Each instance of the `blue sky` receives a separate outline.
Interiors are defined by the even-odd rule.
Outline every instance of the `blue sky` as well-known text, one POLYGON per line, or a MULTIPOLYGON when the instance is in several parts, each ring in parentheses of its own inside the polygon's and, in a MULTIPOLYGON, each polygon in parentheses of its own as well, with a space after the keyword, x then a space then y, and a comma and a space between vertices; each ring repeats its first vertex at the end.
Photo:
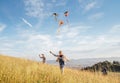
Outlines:
POLYGON ((13 56, 26 58, 33 59, 38 59, 38 54, 43 53, 45 54, 48 59, 55 59, 49 54, 49 50, 51 50, 56 53, 60 50, 62 50, 66 56, 70 58, 70 59, 87 58, 111 57, 120 57, 120 10, 119 12, 120 4, 119 6, 120 2, 119 0, 113 1, 115 0, 13 0, 15 1, 7 0, 0 0, 0 54, 3 54, 13 56), (58 12, 59 16, 58 18, 64 21, 64 25, 61 26, 61 31, 59 35, 57 34, 58 24, 54 19, 52 15, 55 11, 57 14, 58 12), (66 19, 63 13, 67 10, 69 11, 69 15, 67 18, 69 21, 69 23, 66 22, 66 19))

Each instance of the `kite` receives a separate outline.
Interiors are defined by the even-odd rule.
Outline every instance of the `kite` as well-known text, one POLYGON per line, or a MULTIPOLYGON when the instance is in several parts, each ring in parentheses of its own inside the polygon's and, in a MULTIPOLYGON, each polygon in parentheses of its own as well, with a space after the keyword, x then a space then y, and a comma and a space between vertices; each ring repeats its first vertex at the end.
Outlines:
POLYGON ((58 18, 58 14, 57 13, 53 13, 53 15, 56 21, 58 21, 57 16, 58 18))
POLYGON ((64 21, 60 20, 59 19, 59 24, 57 32, 59 33, 60 32, 60 28, 64 23, 64 21))
POLYGON ((64 13, 64 14, 66 18, 69 14, 69 12, 67 11, 65 12, 64 13))
POLYGON ((59 26, 63 25, 64 23, 61 19, 59 22, 59 26))
POLYGON ((67 16, 68 18, 69 13, 70 12, 66 11, 64 13, 65 18, 66 16, 66 21, 69 26, 69 22, 67 16))

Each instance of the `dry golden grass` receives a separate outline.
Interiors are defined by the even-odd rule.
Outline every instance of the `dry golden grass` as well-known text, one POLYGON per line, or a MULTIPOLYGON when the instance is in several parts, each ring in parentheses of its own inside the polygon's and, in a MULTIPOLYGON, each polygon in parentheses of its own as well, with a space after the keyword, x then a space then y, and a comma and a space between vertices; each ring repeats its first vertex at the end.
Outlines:
POLYGON ((16 58, 9 57, 5 56, 0 56, 0 83, 120 83, 120 74, 116 73, 110 73, 106 76, 101 75, 101 73, 94 73, 85 71, 81 71, 69 69, 68 70, 66 67, 65 72, 62 76, 59 69, 59 67, 46 64, 39 63, 32 61, 16 58))

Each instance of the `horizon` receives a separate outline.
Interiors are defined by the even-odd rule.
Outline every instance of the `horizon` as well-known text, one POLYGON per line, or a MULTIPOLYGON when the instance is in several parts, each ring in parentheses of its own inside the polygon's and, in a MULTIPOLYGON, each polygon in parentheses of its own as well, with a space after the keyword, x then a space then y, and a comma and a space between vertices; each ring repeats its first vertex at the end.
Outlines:
MULTIPOLYGON (((117 57, 95 57, 91 58, 93 57, 89 58, 78 58, 72 59, 74 58, 68 58, 71 60, 79 60, 90 59, 110 59, 114 58, 112 59, 116 58, 120 58, 119 56, 117 57)), ((39 55, 38 57, 33 59, 34 58, 28 58, 17 56, 10 55, 0 54, 0 55, 5 56, 18 58, 26 59, 34 61, 41 61, 43 60, 39 58, 39 55)), ((47 61, 51 61, 55 60, 55 56, 53 59, 47 59, 47 61)), ((109 61, 110 60, 108 60, 108 61, 109 61)))
POLYGON ((74 0, 76 1, 70 0, 50 0, 52 1, 46 0, 17 0, 13 2, 10 0, 0 0, 0 54, 17 57, 39 60, 38 55, 41 54, 45 54, 47 58, 51 60, 55 59, 55 57, 49 54, 50 50, 57 54, 59 50, 62 50, 65 55, 69 58, 72 59, 92 58, 119 57, 120 57, 120 18, 119 20, 120 14, 120 10, 119 12, 120 4, 119 6, 120 1, 106 0, 74 0), (61 30, 58 36, 57 32, 59 24, 52 15, 53 13, 57 13, 59 14, 58 19, 63 20, 64 24, 60 26, 61 30), (69 14, 66 18, 64 15, 65 10, 69 12, 69 14))

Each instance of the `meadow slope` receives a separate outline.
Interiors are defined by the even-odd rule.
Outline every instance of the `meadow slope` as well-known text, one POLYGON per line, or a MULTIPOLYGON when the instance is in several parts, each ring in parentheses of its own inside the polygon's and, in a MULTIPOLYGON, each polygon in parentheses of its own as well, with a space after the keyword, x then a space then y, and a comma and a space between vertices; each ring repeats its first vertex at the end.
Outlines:
POLYGON ((67 68, 65 68, 65 72, 62 76, 59 70, 59 68, 60 67, 46 64, 44 64, 33 61, 17 58, 11 57, 0 55, 0 83, 120 83, 120 74, 116 73, 109 73, 108 76, 104 76, 100 73, 94 73, 86 71, 82 71, 74 70, 67 68))

